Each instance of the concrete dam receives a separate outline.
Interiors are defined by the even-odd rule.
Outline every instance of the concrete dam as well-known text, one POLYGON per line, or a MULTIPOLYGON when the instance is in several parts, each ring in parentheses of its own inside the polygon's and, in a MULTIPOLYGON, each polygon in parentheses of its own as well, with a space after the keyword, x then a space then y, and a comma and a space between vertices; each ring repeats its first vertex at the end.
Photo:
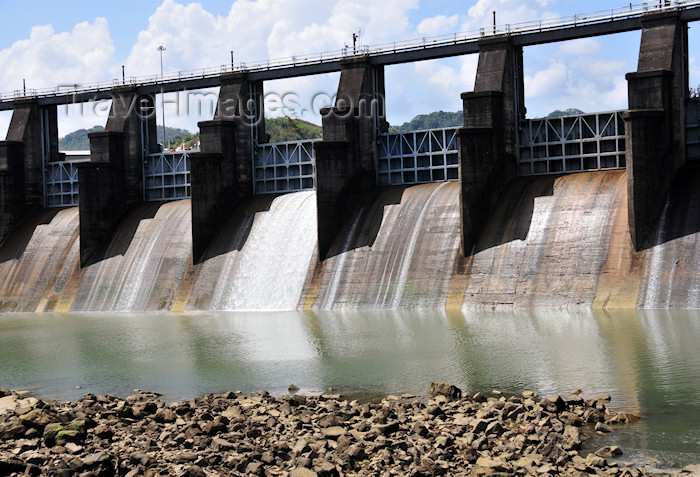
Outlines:
POLYGON ((625 8, 604 17, 522 31, 494 28, 492 33, 398 50, 375 50, 323 60, 229 71, 217 74, 114 85, 94 92, 42 92, 9 100, 0 97, 0 109, 14 110, 6 141, 0 141, 0 310, 21 312, 253 310, 619 308, 700 308, 700 100, 688 96, 688 22, 700 19, 700 5, 679 3, 637 10, 625 8), (526 119, 522 46, 632 30, 642 31, 637 71, 627 74, 629 109, 547 119, 526 119), (474 91, 462 93, 463 127, 399 133, 389 133, 384 101, 384 65, 471 53, 479 55, 474 91), (336 103, 322 112, 323 140, 283 143, 265 142, 263 81, 340 70, 336 103), (159 152, 155 139, 155 94, 216 85, 221 87, 213 119, 200 122, 201 151, 192 154, 159 152), (90 158, 73 162, 58 151, 57 105, 99 99, 108 96, 113 99, 105 131, 90 133, 90 158))
POLYGON ((700 168, 689 168, 679 179, 685 183, 667 200, 654 246, 635 253, 627 231, 626 171, 587 172, 555 177, 520 178, 498 205, 478 240, 474 254, 466 258, 460 254, 458 184, 454 182, 385 188, 355 216, 333 243, 328 260, 318 262, 314 192, 307 191, 248 201, 237 209, 217 235, 206 259, 193 266, 189 200, 143 205, 128 216, 105 250, 105 257, 88 267, 80 268, 78 210, 74 208, 38 214, 25 221, 0 250, 1 310, 35 312, 293 309, 410 309, 615 308, 700 308, 700 168))

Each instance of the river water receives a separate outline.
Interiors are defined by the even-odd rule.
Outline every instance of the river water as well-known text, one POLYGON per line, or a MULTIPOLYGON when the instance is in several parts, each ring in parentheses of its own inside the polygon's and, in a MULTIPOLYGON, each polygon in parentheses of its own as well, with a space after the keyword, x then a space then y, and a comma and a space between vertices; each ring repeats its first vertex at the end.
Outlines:
POLYGON ((476 313, 472 312, 244 312, 181 314, 0 314, 0 387, 29 390, 42 398, 72 400, 88 392, 126 396, 136 389, 158 391, 171 401, 211 392, 267 390, 274 394, 283 394, 291 383, 300 387, 302 392, 319 392, 330 388, 347 396, 367 399, 394 393, 410 393, 425 396, 432 380, 454 383, 466 391, 522 392, 529 389, 544 395, 559 393, 566 398, 571 390, 582 389, 584 397, 595 397, 600 393, 612 394, 611 408, 642 414, 643 420, 617 433, 609 440, 622 446, 625 460, 657 460, 659 467, 670 468, 700 462, 700 310, 673 311, 476 313))

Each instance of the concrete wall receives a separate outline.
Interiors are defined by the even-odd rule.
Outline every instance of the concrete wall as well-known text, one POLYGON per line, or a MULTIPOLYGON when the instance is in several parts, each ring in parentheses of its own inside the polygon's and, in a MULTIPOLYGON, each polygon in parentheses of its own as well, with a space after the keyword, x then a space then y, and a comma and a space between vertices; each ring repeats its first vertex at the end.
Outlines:
POLYGON ((89 133, 91 156, 90 162, 78 164, 79 184, 80 245, 81 267, 101 258, 97 252, 109 239, 123 217, 134 207, 143 201, 143 162, 144 148, 149 152, 155 152, 157 146, 156 139, 156 129, 155 100, 153 96, 137 95, 135 88, 126 87, 113 90, 113 99, 109 117, 104 131, 89 133))
POLYGON ((223 223, 241 201, 253 195, 253 153, 257 143, 266 141, 265 132, 262 82, 250 82, 244 74, 236 73, 222 77, 216 112, 213 120, 200 122, 200 153, 191 154, 191 192, 192 214, 193 259, 196 263, 202 260, 212 240, 223 223))
POLYGON ((517 133, 518 123, 525 115, 523 77, 522 49, 511 45, 508 37, 480 41, 480 52, 474 91, 462 94, 464 117, 464 126, 458 130, 459 169, 460 184, 461 248, 465 256, 470 254, 481 231, 508 182, 517 176, 517 133))
POLYGON ((58 160, 58 135, 56 106, 40 108, 34 100, 21 100, 16 102, 7 135, 7 141, 0 141, 0 216, 3 220, 0 224, 0 242, 2 242, 9 232, 30 212, 44 207, 44 166, 44 140, 47 140, 47 160, 58 160), (42 125, 42 115, 44 120, 42 125))
POLYGON ((314 144, 316 158, 315 179, 317 195, 319 259, 324 260, 343 225, 349 222, 352 212, 376 187, 376 136, 378 132, 386 131, 388 127, 385 117, 384 82, 383 67, 372 66, 366 58, 348 60, 343 64, 335 106, 322 111, 323 140, 314 144))
POLYGON ((685 164, 685 100, 688 89, 687 46, 687 27, 678 17, 677 11, 667 13, 646 15, 642 20, 643 27, 638 66, 638 70, 627 75, 628 84, 629 110, 625 115, 626 125, 626 159, 628 174, 628 190, 630 235, 636 251, 651 246, 665 199, 677 170, 685 164))

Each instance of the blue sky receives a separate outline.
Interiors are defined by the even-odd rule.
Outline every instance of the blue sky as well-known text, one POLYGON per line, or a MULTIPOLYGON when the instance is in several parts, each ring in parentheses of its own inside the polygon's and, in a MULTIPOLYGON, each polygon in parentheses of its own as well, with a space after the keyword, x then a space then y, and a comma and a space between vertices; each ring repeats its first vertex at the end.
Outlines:
MULTIPOLYGON (((22 78, 26 79, 28 88, 52 87, 61 84, 85 83, 120 77, 123 64, 129 77, 157 74, 161 68, 157 45, 166 45, 163 59, 166 72, 229 64, 231 49, 238 63, 338 49, 351 42, 352 32, 362 29, 361 43, 372 44, 475 29, 491 25, 493 9, 500 24, 559 17, 623 6, 628 2, 564 0, 386 0, 380 3, 372 0, 203 0, 195 3, 184 0, 141 1, 127 0, 70 0, 64 1, 0 0, 5 21, 0 33, 0 92, 9 92, 22 87, 22 78)), ((636 69, 640 32, 526 48, 524 54, 528 117, 544 116, 553 110, 574 107, 588 112, 627 108, 625 73, 636 69)), ((387 115, 391 124, 400 124, 416 115, 441 109, 455 111, 461 107, 460 92, 472 90, 478 57, 470 56, 393 66, 386 69, 387 115)), ((268 115, 286 114, 319 123, 321 119, 314 113, 311 100, 331 97, 337 88, 338 74, 265 82, 265 93, 270 95, 268 115), (293 94, 302 108, 274 110, 275 98, 293 94)), ((104 107, 95 112, 60 111, 60 133, 104 123, 106 112, 104 107)), ((198 120, 207 119, 207 115, 185 114, 175 107, 175 97, 166 98, 166 124, 194 130, 198 120)), ((690 29, 691 84, 699 83, 700 75, 693 47, 696 27, 690 29)), ((0 135, 4 136, 9 120, 9 113, 0 114, 0 135)))

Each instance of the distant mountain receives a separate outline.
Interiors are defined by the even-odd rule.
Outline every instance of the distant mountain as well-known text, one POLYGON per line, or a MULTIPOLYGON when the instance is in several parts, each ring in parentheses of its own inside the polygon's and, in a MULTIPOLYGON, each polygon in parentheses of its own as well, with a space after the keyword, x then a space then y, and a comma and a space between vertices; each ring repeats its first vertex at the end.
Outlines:
POLYGON ((427 114, 416 115, 412 120, 406 122, 399 126, 390 127, 390 131, 399 132, 405 132, 417 130, 453 127, 459 127, 463 125, 463 111, 452 112, 437 111, 427 114))
POLYGON ((321 126, 299 119, 290 118, 286 116, 281 117, 265 118, 265 124, 266 132, 269 136, 269 142, 279 142, 292 141, 304 139, 322 138, 322 130, 321 126))
MULTIPOLYGON (((59 150, 63 151, 86 150, 90 149, 88 133, 105 130, 102 126, 96 125, 89 129, 80 129, 66 135, 66 136, 59 138, 59 150)), ((190 146, 199 139, 199 134, 192 133, 184 129, 178 128, 165 127, 165 137, 173 147, 185 142, 186 145, 190 146)), ((157 126, 157 141, 162 144, 162 126, 157 126)))
POLYGON ((80 129, 69 134, 59 139, 59 150, 64 151, 89 150, 90 146, 88 137, 88 133, 93 132, 101 131, 105 128, 101 126, 94 126, 89 129, 80 129))
POLYGON ((578 109, 574 108, 568 108, 570 109, 562 110, 556 110, 550 113, 545 117, 549 119, 560 117, 573 115, 584 114, 584 112, 578 109))

